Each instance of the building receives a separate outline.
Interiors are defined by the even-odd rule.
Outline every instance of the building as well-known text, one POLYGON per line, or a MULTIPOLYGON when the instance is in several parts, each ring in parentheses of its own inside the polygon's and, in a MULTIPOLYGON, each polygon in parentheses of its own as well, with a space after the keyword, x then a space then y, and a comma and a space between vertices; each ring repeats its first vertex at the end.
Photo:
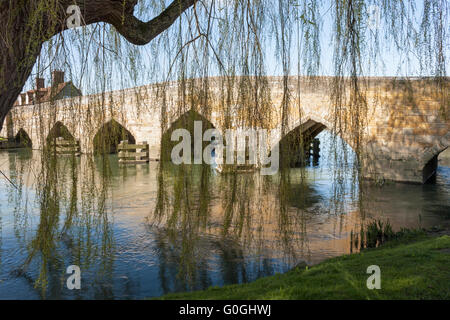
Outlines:
POLYGON ((20 94, 16 103, 15 106, 30 105, 52 101, 58 100, 66 98, 70 98, 82 95, 81 91, 70 81, 66 82, 64 78, 64 72, 58 70, 52 72, 52 77, 51 86, 45 88, 45 80, 42 78, 36 78, 35 87, 34 89, 20 94))
MULTIPOLYGON (((20 94, 14 105, 14 107, 43 103, 67 98, 71 98, 81 96, 82 92, 70 81, 65 82, 65 72, 56 69, 52 74, 51 86, 45 88, 45 79, 41 78, 36 78, 34 89, 20 94)), ((11 113, 9 113, 6 118, 7 135, 8 139, 1 141, 0 149, 12 147, 10 141, 14 141, 12 148, 16 146, 17 137, 13 135, 14 130, 11 118, 11 113)))

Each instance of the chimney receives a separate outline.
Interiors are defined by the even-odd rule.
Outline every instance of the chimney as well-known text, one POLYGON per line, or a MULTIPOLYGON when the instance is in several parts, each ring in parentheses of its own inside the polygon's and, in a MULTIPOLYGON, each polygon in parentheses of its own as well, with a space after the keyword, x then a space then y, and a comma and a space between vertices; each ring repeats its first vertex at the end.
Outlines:
POLYGON ((34 96, 32 92, 27 92, 26 95, 26 103, 27 105, 34 104, 34 96))
POLYGON ((39 90, 45 88, 45 80, 42 78, 36 78, 36 90, 39 90))
POLYGON ((52 72, 52 87, 55 87, 62 83, 64 83, 64 72, 59 70, 56 70, 52 72))
POLYGON ((24 93, 21 93, 19 96, 19 105, 26 105, 26 95, 28 94, 24 93))

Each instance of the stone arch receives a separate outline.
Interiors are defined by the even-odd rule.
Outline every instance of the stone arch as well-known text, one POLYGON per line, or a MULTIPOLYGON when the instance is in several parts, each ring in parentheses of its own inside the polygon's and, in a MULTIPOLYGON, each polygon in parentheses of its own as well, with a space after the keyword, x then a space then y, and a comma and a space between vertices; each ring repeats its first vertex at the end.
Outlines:
POLYGON ((26 131, 22 128, 20 128, 14 138, 15 145, 18 147, 25 148, 32 148, 32 141, 30 137, 26 131))
POLYGON ((424 150, 422 157, 419 162, 420 168, 421 166, 423 183, 427 182, 431 179, 436 176, 437 169, 438 165, 438 156, 447 149, 450 145, 450 132, 445 135, 445 136, 441 137, 437 143, 431 147, 424 150))
POLYGON ((48 144, 52 144, 56 139, 61 137, 65 140, 73 141, 76 139, 75 138, 70 131, 61 121, 57 121, 49 132, 46 139, 46 143, 48 144))
MULTIPOLYGON (((292 125, 288 126, 289 130, 284 136, 281 136, 281 129, 278 129, 279 135, 274 146, 279 146, 280 150, 280 157, 287 162, 289 166, 300 166, 305 163, 304 154, 304 148, 323 131, 329 129, 330 125, 327 121, 313 117, 309 117, 304 120, 300 120, 292 125)), ((348 143, 342 136, 341 138, 348 144, 348 143)))
POLYGON ((102 125, 97 131, 93 139, 93 150, 95 154, 99 154, 103 153, 110 154, 118 152, 118 146, 121 141, 127 140, 131 144, 135 144, 136 140, 133 134, 122 125, 114 119, 112 119, 102 125))
MULTIPOLYGON (((216 128, 211 121, 199 113, 192 109, 183 114, 170 124, 169 128, 162 134, 161 143, 161 158, 163 161, 169 159, 171 155, 171 151, 175 145, 176 145, 180 142, 172 142, 171 137, 174 130, 180 129, 184 129, 188 130, 191 134, 192 139, 191 140, 192 150, 194 143, 194 121, 202 121, 202 135, 207 130, 216 128)), ((203 149, 210 143, 207 142, 203 142, 203 149)), ((194 155, 193 150, 190 154, 194 155)))

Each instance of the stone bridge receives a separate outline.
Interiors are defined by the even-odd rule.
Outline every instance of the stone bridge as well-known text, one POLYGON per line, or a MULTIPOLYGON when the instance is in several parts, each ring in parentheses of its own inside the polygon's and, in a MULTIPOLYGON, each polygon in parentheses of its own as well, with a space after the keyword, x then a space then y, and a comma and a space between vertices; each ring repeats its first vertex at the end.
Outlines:
MULTIPOLYGON (((175 82, 157 84, 100 94, 65 99, 33 105, 16 106, 12 111, 9 124, 2 129, 1 135, 12 137, 25 134, 31 139, 32 149, 41 149, 45 146, 49 133, 64 129, 79 141, 82 153, 93 153, 95 137, 113 123, 119 123, 133 139, 139 142, 146 141, 150 144, 150 158, 159 160, 162 135, 184 114, 193 110, 219 130, 225 128, 252 127, 245 121, 247 110, 253 110, 252 120, 259 117, 266 128, 278 132, 271 142, 272 147, 288 134, 295 131, 313 136, 327 128, 333 131, 337 118, 349 127, 351 112, 346 103, 351 97, 348 89, 343 91, 341 108, 335 109, 333 93, 335 77, 300 78, 294 77, 285 82, 282 77, 269 77, 257 82, 250 78, 238 78, 230 85, 230 79, 218 78, 187 80, 182 84, 175 82), (263 90, 257 86, 268 88, 263 90), (204 90, 206 83, 208 90, 204 90)), ((362 83, 367 107, 363 110, 362 117, 364 122, 362 174, 365 178, 394 180, 402 182, 423 183, 433 176, 437 167, 437 156, 450 145, 449 120, 449 82, 447 78, 438 86, 433 80, 419 79, 396 80, 392 78, 369 78, 362 83)), ((346 128, 339 133, 350 146, 354 145, 350 136, 351 128, 346 128)))

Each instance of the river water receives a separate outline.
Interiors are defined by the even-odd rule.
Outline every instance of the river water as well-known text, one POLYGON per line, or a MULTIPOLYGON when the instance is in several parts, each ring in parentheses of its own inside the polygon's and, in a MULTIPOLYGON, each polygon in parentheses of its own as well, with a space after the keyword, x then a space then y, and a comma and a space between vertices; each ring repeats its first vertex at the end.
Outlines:
POLYGON ((211 167, 201 166, 184 168, 153 162, 148 165, 119 167, 116 155, 102 157, 60 158, 45 170, 41 164, 42 154, 38 151, 4 151, 0 153, 0 168, 12 183, 2 176, 0 187, 0 299, 136 299, 159 296, 166 293, 202 289, 213 286, 252 281, 260 277, 286 272, 300 262, 317 263, 327 258, 350 253, 350 232, 358 232, 363 223, 377 219, 390 222, 394 229, 435 226, 450 218, 450 168, 440 166, 435 184, 415 185, 390 183, 383 186, 354 182, 350 168, 344 167, 337 170, 326 156, 329 150, 324 146, 319 164, 270 177, 262 177, 257 174, 219 175, 211 167), (66 268, 75 264, 81 268, 81 290, 68 290, 66 268))

